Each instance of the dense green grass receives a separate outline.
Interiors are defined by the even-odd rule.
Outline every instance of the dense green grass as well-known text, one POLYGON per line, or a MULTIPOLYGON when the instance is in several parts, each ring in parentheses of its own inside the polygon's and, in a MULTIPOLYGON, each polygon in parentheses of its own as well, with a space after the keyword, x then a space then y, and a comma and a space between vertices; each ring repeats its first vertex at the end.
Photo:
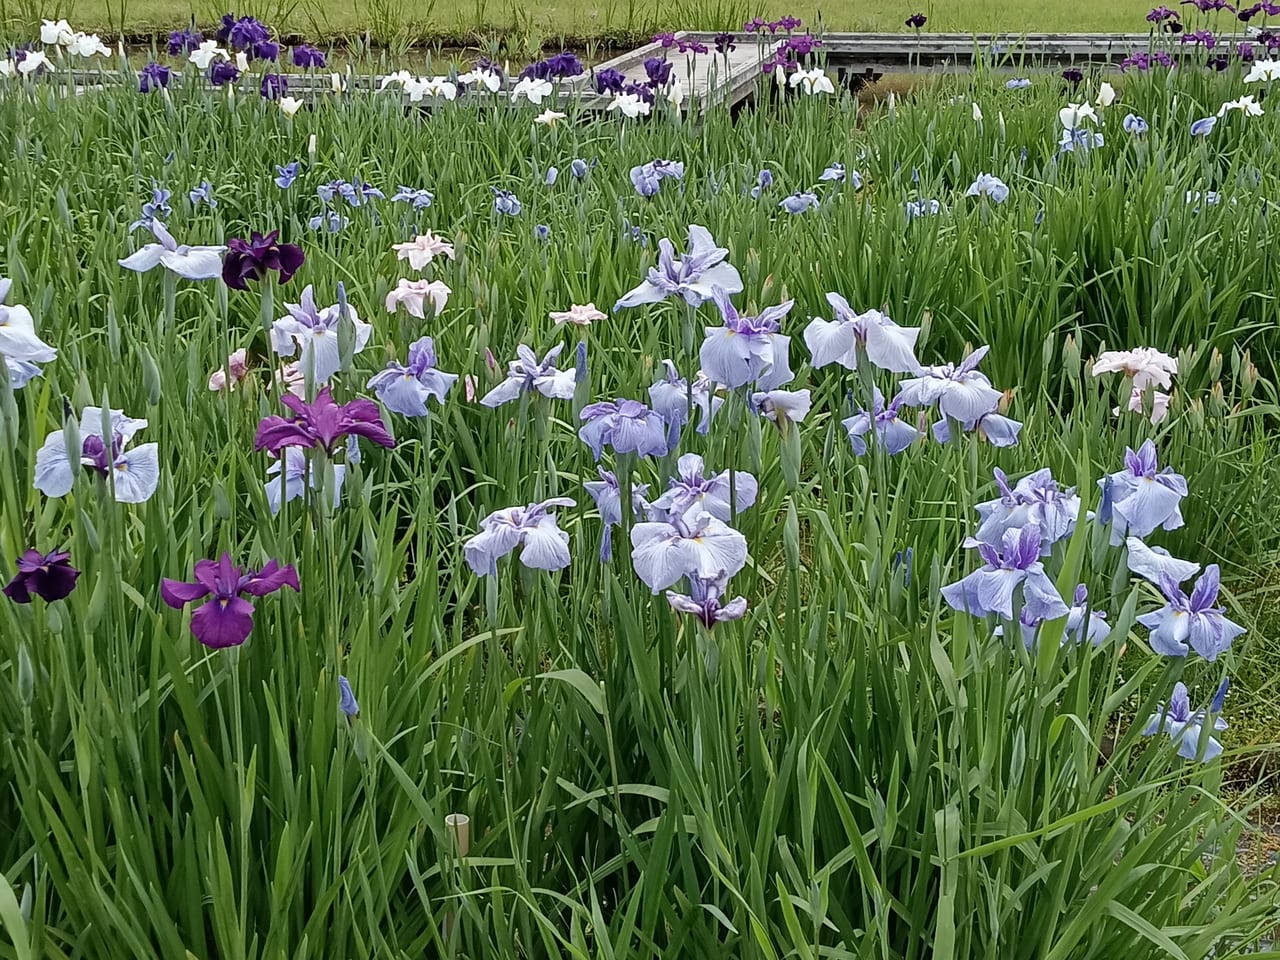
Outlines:
MULTIPOLYGON (((51 83, 0 85, 0 269, 60 356, 21 392, 0 394, 0 563, 32 545, 68 548, 85 574, 68 600, 0 611, 0 957, 490 957, 1222 958, 1246 954, 1275 923, 1275 876, 1244 877, 1231 856, 1255 798, 1219 799, 1226 764, 1250 760, 1273 731, 1225 732, 1225 762, 1187 763, 1140 725, 1180 676, 1202 706, 1225 674, 1237 677, 1226 718, 1271 698, 1275 640, 1257 620, 1278 548, 1276 223, 1278 115, 1226 117, 1208 140, 1191 140, 1188 125, 1244 91, 1238 68, 1213 76, 1191 69, 1126 79, 1098 150, 1059 156, 1057 109, 1082 95, 1045 76, 1024 92, 982 74, 927 86, 895 105, 761 96, 758 110, 693 122, 663 110, 646 123, 579 115, 548 129, 506 100, 406 111, 397 97, 324 98, 289 121, 248 82, 231 98, 198 80, 147 98, 126 87, 67 98, 51 83), (814 411, 782 433, 731 397, 706 438, 687 430, 680 449, 760 477, 760 502, 734 518, 752 557, 731 585, 751 603, 745 620, 701 631, 636 580, 622 532, 610 563, 598 558, 601 523, 581 485, 597 468, 575 431, 583 401, 645 395, 664 357, 691 371, 700 330, 720 314, 666 303, 619 313, 584 330, 555 328, 547 313, 590 300, 606 309, 645 275, 663 236, 682 248, 688 223, 706 224, 743 274, 742 310, 797 300, 782 329, 814 411), (961 544, 999 466, 1016 478, 1045 465, 1096 508, 1097 480, 1147 437, 1188 481, 1184 526, 1151 538, 1177 555, 1224 566, 1228 613, 1252 630, 1214 664, 1156 656, 1134 616, 1160 606, 1154 589, 1128 576, 1102 528, 1086 521, 1044 561, 1066 595, 1080 581, 1116 626, 1102 647, 1057 646, 1053 629, 1034 653, 941 604, 938 590, 976 566, 961 544), (527 401, 491 411, 467 400, 462 381, 428 419, 386 415, 397 448, 364 445, 337 507, 313 497, 271 515, 262 489, 269 458, 252 450, 259 418, 280 412, 262 327, 310 283, 327 305, 340 284, 374 335, 335 378, 340 400, 367 395, 365 381, 424 332, 435 337, 440 367, 491 387, 518 344, 587 346, 589 372, 575 401, 527 401), (873 374, 810 369, 801 331, 832 291, 924 331, 918 355, 938 364, 990 343, 984 367, 1024 427, 1019 446, 999 451, 976 437, 856 458, 839 422, 873 374), (124 507, 86 472, 66 499, 32 491, 34 455, 65 405, 105 403, 148 418, 163 470, 152 500, 124 507), (214 243, 276 228, 308 258, 295 280, 246 293, 118 267, 146 234, 127 232, 155 182, 174 191, 169 226, 182 242, 214 243), (256 568, 272 557, 297 565, 302 591, 257 598, 254 631, 242 648, 206 650, 160 598, 160 583, 223 551, 256 568), (463 545, 489 511, 560 494, 579 502, 559 512, 573 562, 551 575, 503 559, 497 578, 478 578, 463 564, 463 545), (1088 374, 1099 349, 1153 345, 1181 359, 1169 421, 1112 415, 1122 382, 1088 374), (442 316, 422 322, 384 312, 384 296, 407 271, 390 249, 427 227, 453 240, 459 257, 430 267, 453 291, 442 316), (427 210, 374 200, 335 235, 307 228, 324 207, 315 188, 337 177, 433 190, 427 210), (865 186, 819 185, 820 209, 791 217, 777 205, 836 160, 863 174, 865 186), (646 201, 634 193, 628 170, 658 157, 683 162, 686 175, 646 201), (236 392, 209 392, 207 375, 236 346, 250 350, 254 373, 236 392), (982 170, 1009 182, 1007 204, 963 196, 982 170), (454 811, 471 816, 471 848, 460 857, 444 821, 454 811), (491 186, 516 191, 525 208, 516 219, 495 214, 491 186), (362 711, 353 721, 337 711, 337 676, 349 677, 362 711), (943 214, 906 222, 905 201, 937 197, 943 214), (298 159, 303 173, 288 191, 275 185, 276 166, 298 159), (207 179, 219 205, 192 205, 186 191, 207 179), (1120 128, 1130 110, 1152 125, 1142 140, 1120 128), (747 193, 763 167, 776 181, 758 201, 747 193), (1185 203, 1187 190, 1221 192, 1219 205, 1185 203), (581 182, 568 173, 573 157, 599 161, 581 182)), ((661 488, 670 459, 635 464, 635 480, 661 488)))
MULTIPOLYGON (((398 0, 330 4, 308 0, 238 5, 238 13, 254 13, 271 24, 313 36, 350 36, 372 29, 375 33, 466 36, 503 28, 553 39, 645 34, 660 29, 735 29, 752 16, 792 13, 829 30, 900 31, 907 16, 920 10, 929 16, 929 30, 970 32, 1103 31, 1142 32, 1148 3, 1132 0, 1112 4, 1095 0, 1072 4, 1045 4, 1024 0, 935 0, 915 4, 893 0, 843 0, 821 4, 806 2, 767 10, 741 0, 679 0, 671 4, 656 4, 648 0, 564 0, 533 6, 490 0, 449 3, 414 3, 398 0)), ((79 28, 136 32, 181 25, 191 17, 210 22, 224 11, 207 5, 176 0, 57 0, 31 12, 43 16, 65 15, 79 28)), ((9 17, 25 16, 24 0, 6 0, 9 17)))

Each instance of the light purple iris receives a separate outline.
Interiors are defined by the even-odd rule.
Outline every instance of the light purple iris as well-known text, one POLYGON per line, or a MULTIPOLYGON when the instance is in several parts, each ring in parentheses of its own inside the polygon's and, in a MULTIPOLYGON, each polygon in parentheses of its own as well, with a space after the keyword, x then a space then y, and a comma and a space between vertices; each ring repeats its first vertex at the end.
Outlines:
POLYGON ((333 400, 329 387, 321 389, 314 403, 308 403, 290 393, 284 393, 280 402, 297 415, 293 419, 270 415, 259 422, 255 439, 255 450, 267 450, 275 456, 285 447, 322 448, 332 453, 338 442, 352 436, 361 436, 387 448, 394 448, 395 442, 385 428, 376 404, 363 397, 340 405, 333 400))
POLYGON ((677 475, 671 479, 668 490, 650 504, 650 519, 663 519, 705 512, 718 519, 727 522, 736 514, 750 508, 756 501, 758 493, 757 480, 749 472, 737 471, 734 476, 731 502, 730 472, 726 470, 712 476, 706 476, 704 459, 696 454, 684 454, 677 461, 677 475))
POLYGON ((812 356, 812 365, 816 369, 836 362, 850 370, 857 370, 858 351, 864 351, 868 360, 878 368, 895 373, 917 373, 921 368, 913 352, 921 329, 901 327, 880 311, 872 310, 857 315, 844 297, 832 291, 825 296, 835 314, 831 322, 816 316, 805 329, 804 338, 812 356))
POLYGON ((579 430, 579 437, 588 445, 598 462, 606 445, 612 446, 617 454, 635 453, 641 456, 661 456, 667 453, 667 427, 661 416, 639 401, 627 399, 620 399, 615 401, 593 403, 582 409, 580 417, 586 423, 579 430))
POLYGON ((272 559, 260 572, 243 571, 232 563, 230 555, 224 552, 218 562, 205 559, 196 562, 194 569, 195 582, 184 582, 163 578, 161 585, 161 596, 168 606, 179 609, 192 602, 210 597, 191 614, 191 631, 202 644, 215 649, 240 645, 246 640, 252 628, 253 605, 242 598, 241 593, 260 598, 288 586, 297 592, 300 588, 296 572, 291 565, 282 566, 272 559))
POLYGON ((1012 529, 1005 532, 1000 548, 985 544, 978 544, 978 551, 986 565, 958 582, 942 587, 942 596, 953 609, 979 616, 998 614, 1008 621, 1013 619, 1013 602, 1015 591, 1022 586, 1023 608, 1030 620, 1050 620, 1067 616, 1069 611, 1040 562, 1041 532, 1035 524, 1029 524, 1020 530, 1012 529))
POLYGON ((739 596, 725 603, 722 598, 728 584, 719 578, 709 579, 691 577, 689 581, 689 594, 685 595, 672 591, 667 592, 666 597, 671 607, 678 612, 693 615, 710 631, 716 624, 740 619, 745 615, 747 608, 746 598, 739 596))
POLYGON ((387 409, 405 416, 420 417, 428 415, 427 400, 433 396, 442 405, 448 392, 458 378, 457 374, 446 373, 436 369, 436 355, 432 337, 421 338, 410 345, 406 365, 393 360, 388 363, 387 368, 373 376, 367 383, 367 388, 373 389, 387 409))
POLYGON ((817 210, 820 204, 819 199, 816 194, 808 191, 799 191, 782 199, 777 206, 793 215, 800 214, 810 210, 817 210))
POLYGON ((1215 732, 1227 729, 1228 725, 1218 714, 1223 706, 1228 682, 1224 680, 1208 709, 1192 713, 1187 688, 1181 681, 1176 683, 1167 707, 1163 706, 1149 718, 1147 725, 1143 731, 1143 736, 1151 736, 1163 731, 1178 745, 1178 756, 1207 763, 1219 757, 1223 751, 1221 743, 1211 735, 1207 737, 1202 756, 1200 742, 1204 735, 1202 731, 1210 715, 1214 715, 1211 728, 1215 732))
POLYGON ((986 375, 976 369, 989 350, 990 346, 983 346, 974 351, 959 364, 949 364, 926 368, 923 376, 904 380, 900 385, 900 395, 904 404, 915 407, 930 407, 936 404, 943 415, 967 425, 976 423, 979 418, 995 411, 1002 397, 1001 392, 994 389, 986 375))
POLYGON ((1216 606, 1220 587, 1220 571, 1217 564, 1210 564, 1199 578, 1188 596, 1177 582, 1166 576, 1159 585, 1167 603, 1160 610, 1139 616, 1137 620, 1151 631, 1150 640, 1153 649, 1165 656, 1186 656, 1192 648, 1207 660, 1212 661, 1229 648, 1232 641, 1247 631, 1224 615, 1224 608, 1216 606))
MULTIPOLYGON (((1087 586, 1080 584, 1075 591, 1073 604, 1069 609, 1061 643, 1072 641, 1078 644, 1088 642, 1095 647, 1101 645, 1109 636, 1111 628, 1105 613, 1089 610, 1087 586)), ((1045 621, 1041 618, 1031 616, 1025 608, 1019 615, 1019 627, 1024 645, 1029 651, 1036 648, 1039 630, 1045 621)), ((993 633, 998 636, 1004 633, 1003 627, 999 625, 993 633)))
POLYGON ((741 387, 753 382, 759 391, 768 391, 788 382, 794 377, 789 365, 788 354, 790 338, 779 334, 780 322, 790 310, 794 302, 789 300, 779 305, 765 309, 755 317, 741 316, 733 305, 726 290, 716 285, 711 293, 722 314, 724 326, 704 328, 706 337, 700 349, 701 366, 711 380, 731 388, 741 387))
POLYGON ((876 439, 888 454, 895 455, 904 451, 922 435, 914 425, 898 418, 898 414, 903 402, 899 394, 886 408, 883 396, 879 389, 874 388, 873 411, 864 409, 841 422, 848 434, 854 453, 861 456, 867 453, 866 435, 874 428, 876 439))
POLYGON ((1071 639, 1080 644, 1087 641, 1094 646, 1100 646, 1108 637, 1111 631, 1111 625, 1107 622, 1106 613, 1089 609, 1088 590, 1084 584, 1080 584, 1076 588, 1065 626, 1064 640, 1071 639))
MULTIPOLYGON (((317 464, 308 457, 300 447, 285 447, 267 470, 269 478, 263 486, 271 514, 277 515, 283 504, 302 497, 308 485, 313 490, 320 490, 322 478, 316 468, 317 464)), ((333 464, 333 479, 332 504, 335 509, 339 505, 345 477, 346 464, 333 464)), ((355 438, 349 438, 350 444, 355 438)))
POLYGON ((652 407, 668 424, 668 451, 674 451, 679 445, 681 428, 688 422, 691 413, 689 400, 692 395, 692 406, 700 412, 697 428, 697 432, 704 435, 708 433, 711 419, 724 403, 724 398, 713 394, 711 381, 701 371, 695 379, 691 391, 687 381, 679 375, 678 371, 671 359, 663 359, 664 376, 649 387, 649 394, 652 407))
MULTIPOLYGON (((110 476, 115 500, 122 503, 141 503, 149 500, 159 486, 158 444, 149 442, 132 449, 125 450, 134 435, 148 425, 147 420, 128 417, 120 410, 109 411, 108 428, 105 434, 103 411, 97 407, 85 407, 77 429, 81 446, 79 465, 90 467, 104 477, 110 476)), ((71 492, 76 476, 64 429, 50 433, 36 454, 34 487, 49 497, 60 498, 71 492)))
POLYGON ((633 186, 640 196, 648 198, 657 194, 664 179, 682 180, 685 172, 684 164, 677 161, 659 159, 631 168, 629 176, 633 186))
POLYGON ((516 506, 493 512, 480 521, 480 531, 464 543, 464 558, 477 576, 496 576, 498 559, 510 553, 518 546, 522 546, 519 559, 526 567, 539 570, 559 570, 570 564, 569 535, 558 528, 552 509, 561 506, 575 506, 574 499, 559 497, 522 507, 516 506))
POLYGON ((1178 585, 1200 572, 1200 564, 1174 557, 1161 547, 1149 547, 1139 538, 1131 536, 1124 541, 1127 551, 1127 568, 1132 572, 1158 586, 1167 579, 1178 585))
MULTIPOLYGON (((997 413, 993 410, 972 421, 961 424, 961 433, 977 433, 998 449, 1017 445, 1020 432, 1024 424, 997 413)), ((942 445, 951 441, 951 421, 944 419, 932 424, 931 431, 936 441, 942 445)))
POLYGON ((1131 449, 1126 449, 1125 460, 1126 469, 1112 474, 1098 481, 1103 493, 1098 513, 1099 523, 1112 523, 1111 544, 1118 547, 1129 535, 1144 538, 1159 528, 1171 530, 1183 525, 1179 504, 1188 492, 1186 480, 1170 468, 1159 469, 1157 453, 1154 443, 1147 439, 1136 453, 1131 449))
POLYGON ((999 547, 1006 531, 1015 528, 1020 529, 1030 523, 1039 527, 1043 540, 1042 552, 1047 553, 1050 545, 1072 535, 1081 506, 1081 500, 1074 487, 1062 489, 1047 468, 1030 473, 1011 488, 1003 471, 996 467, 994 474, 997 487, 1001 494, 997 499, 975 505, 981 522, 971 541, 966 542, 965 546, 976 546, 979 542, 999 547))
MULTIPOLYGON (((603 524, 603 528, 600 552, 601 562, 609 562, 612 557, 612 527, 621 525, 623 518, 621 503, 622 495, 621 488, 615 474, 602 468, 597 468, 601 480, 584 482, 584 487, 595 503, 603 524)), ((633 517, 642 516, 649 506, 645 498, 648 492, 648 484, 633 484, 631 494, 633 517)))
POLYGON ((293 357, 300 347, 299 369, 305 372, 311 367, 315 383, 324 384, 341 369, 342 361, 339 343, 339 328, 344 309, 354 329, 353 354, 362 352, 372 335, 372 325, 360 320, 354 308, 345 302, 345 295, 339 284, 339 303, 320 309, 315 304, 313 286, 309 285, 303 290, 299 304, 284 304, 289 316, 277 319, 271 326, 271 343, 273 351, 282 357, 293 357))
POLYGON ((617 301, 614 310, 659 302, 673 296, 679 297, 695 307, 712 298, 713 287, 718 286, 730 294, 741 292, 744 287, 738 271, 725 261, 729 251, 716 245, 709 231, 704 227, 695 224, 688 227, 689 247, 683 258, 677 259, 673 243, 666 237, 659 241, 659 261, 657 267, 650 268, 645 281, 617 301))
POLYGON ((726 580, 741 570, 746 563, 747 547, 745 537, 708 513, 699 512, 665 521, 651 521, 638 523, 631 528, 632 562, 637 575, 655 594, 687 577, 708 580, 726 580))
POLYGON ((517 348, 517 359, 510 362, 506 379, 490 391, 479 401, 482 405, 493 408, 517 399, 524 393, 536 393, 549 398, 566 400, 573 399, 576 382, 574 370, 560 370, 555 367, 555 362, 565 347, 561 344, 553 346, 540 361, 530 347, 520 343, 517 348))

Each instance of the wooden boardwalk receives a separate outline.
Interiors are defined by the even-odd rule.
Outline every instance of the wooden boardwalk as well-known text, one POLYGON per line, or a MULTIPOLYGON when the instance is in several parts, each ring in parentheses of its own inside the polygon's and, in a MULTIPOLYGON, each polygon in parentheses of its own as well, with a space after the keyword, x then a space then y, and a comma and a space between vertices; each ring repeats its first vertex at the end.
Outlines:
MULTIPOLYGON (((1115 66, 1136 50, 1149 50, 1153 38, 1147 34, 918 34, 900 33, 832 33, 821 35, 819 52, 827 67, 845 77, 877 78, 886 73, 966 72, 979 62, 997 69, 1013 71, 1080 66, 1115 66)), ((710 50, 705 54, 680 53, 653 41, 595 66, 594 73, 612 68, 632 82, 646 83, 645 61, 653 56, 669 60, 684 92, 684 109, 702 111, 717 106, 732 106, 752 95, 763 68, 787 38, 782 35, 739 35, 734 49, 725 55, 714 51, 715 34, 708 32, 675 33, 677 40, 701 42, 710 50)), ((613 97, 597 94, 591 73, 558 82, 560 102, 576 99, 590 109, 605 109, 613 97)), ((332 91, 328 73, 288 75, 288 93, 301 98, 320 96, 332 91)), ((128 79, 131 74, 105 70, 100 72, 75 71, 72 82, 82 90, 128 79)), ((372 93, 381 89, 383 77, 353 74, 344 78, 348 92, 372 93)), ((56 84, 66 75, 58 73, 50 78, 56 84)))

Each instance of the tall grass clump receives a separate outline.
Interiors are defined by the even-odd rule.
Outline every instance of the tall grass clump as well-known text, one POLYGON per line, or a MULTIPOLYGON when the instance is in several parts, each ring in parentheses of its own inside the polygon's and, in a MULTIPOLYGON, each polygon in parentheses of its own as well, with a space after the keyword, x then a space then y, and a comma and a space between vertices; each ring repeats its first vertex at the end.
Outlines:
POLYGON ((1228 108, 1205 137, 1189 128, 1247 91, 1243 70, 1129 73, 1111 103, 1098 77, 1010 88, 989 73, 929 82, 905 99, 867 106, 809 77, 736 117, 655 103, 646 119, 595 113, 585 98, 531 104, 454 77, 406 81, 426 94, 305 94, 299 107, 259 71, 216 89, 192 66, 143 95, 127 71, 77 95, 57 54, 54 73, 0 79, 0 274, 9 280, 0 339, 12 375, 0 388, 0 561, 15 584, 0 614, 0 957, 529 957, 1192 958, 1261 955, 1276 923, 1275 875, 1236 862, 1263 793, 1222 788, 1263 747, 1220 727, 1258 692, 1221 683, 1274 645, 1235 593, 1274 577, 1276 453, 1276 115, 1228 108))

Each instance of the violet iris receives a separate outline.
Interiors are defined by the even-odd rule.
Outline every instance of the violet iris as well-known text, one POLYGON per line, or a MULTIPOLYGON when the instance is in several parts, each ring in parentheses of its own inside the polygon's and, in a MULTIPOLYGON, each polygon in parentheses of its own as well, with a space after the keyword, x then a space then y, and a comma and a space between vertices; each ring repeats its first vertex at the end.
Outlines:
POLYGON ((242 594, 258 597, 265 596, 288 586, 297 591, 301 590, 293 565, 282 566, 275 560, 270 561, 261 571, 243 570, 233 564, 230 555, 224 552, 218 562, 205 559, 196 562, 194 569, 195 582, 184 582, 163 578, 161 585, 162 600, 175 610, 206 597, 211 597, 192 613, 191 631, 202 644, 215 649, 241 645, 252 630, 253 605, 242 598, 242 594))
POLYGON ((148 93, 168 86, 171 78, 171 68, 154 62, 145 65, 139 73, 139 92, 148 93))
POLYGON ((297 415, 292 418, 269 416, 260 420, 255 437, 255 450, 266 450, 277 456, 282 448, 293 446, 307 448, 320 447, 331 453, 335 450, 337 443, 351 435, 362 436, 386 448, 394 448, 395 442, 383 424, 377 405, 369 399, 358 399, 339 405, 333 400, 329 387, 321 389, 314 403, 308 403, 291 394, 282 395, 281 403, 297 415))

